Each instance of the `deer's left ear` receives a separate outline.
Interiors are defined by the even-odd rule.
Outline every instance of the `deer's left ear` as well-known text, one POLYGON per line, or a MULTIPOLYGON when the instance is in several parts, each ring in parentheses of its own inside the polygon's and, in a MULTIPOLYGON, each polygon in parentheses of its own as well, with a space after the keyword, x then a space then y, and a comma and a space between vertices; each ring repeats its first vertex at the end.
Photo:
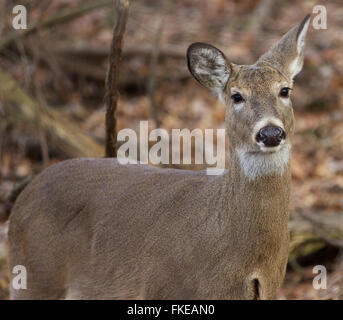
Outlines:
POLYGON ((261 63, 265 62, 277 68, 291 79, 293 79, 301 70, 303 65, 304 55, 305 40, 309 25, 310 21, 310 14, 308 14, 301 23, 293 28, 284 35, 276 45, 263 55, 260 58, 256 63, 261 63))
POLYGON ((194 43, 188 48, 187 53, 188 67, 193 77, 203 85, 216 93, 220 95, 222 91, 223 91, 231 73, 231 67, 224 54, 218 49, 208 44, 202 43, 194 43))

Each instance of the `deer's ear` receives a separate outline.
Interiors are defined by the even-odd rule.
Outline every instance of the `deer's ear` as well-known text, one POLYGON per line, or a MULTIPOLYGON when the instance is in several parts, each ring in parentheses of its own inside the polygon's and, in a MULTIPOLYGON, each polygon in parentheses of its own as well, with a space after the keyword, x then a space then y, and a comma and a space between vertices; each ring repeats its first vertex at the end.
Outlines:
POLYGON ((267 52, 259 59, 257 63, 261 63, 265 62, 277 68, 281 71, 291 79, 293 79, 301 70, 303 65, 304 55, 305 40, 309 25, 310 21, 310 14, 308 14, 303 20, 300 24, 294 27, 284 35, 276 45, 267 52))
POLYGON ((187 49, 187 54, 188 66, 189 70, 196 80, 200 82, 204 86, 219 94, 223 91, 231 73, 231 68, 224 54, 218 49, 208 44, 200 43, 194 43, 187 49))

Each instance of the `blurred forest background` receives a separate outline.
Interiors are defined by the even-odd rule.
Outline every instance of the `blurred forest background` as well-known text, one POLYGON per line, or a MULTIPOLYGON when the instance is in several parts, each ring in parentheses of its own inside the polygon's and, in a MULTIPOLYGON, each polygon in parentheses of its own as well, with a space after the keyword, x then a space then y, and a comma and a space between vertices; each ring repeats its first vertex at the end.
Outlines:
MULTIPOLYGON (((220 48, 232 62, 250 65, 265 51, 319 3, 327 8, 327 30, 316 30, 311 27, 307 39, 304 69, 296 78, 293 99, 296 121, 296 134, 293 142, 292 167, 293 190, 292 201, 290 258, 285 282, 278 294, 277 299, 343 299, 343 50, 343 6, 341 1, 255 0, 137 0, 131 2, 124 42, 119 84, 120 96, 117 112, 117 129, 132 128, 138 132, 139 120, 149 120, 149 130, 159 126, 166 129, 177 128, 224 128, 224 106, 209 92, 192 79, 187 69, 185 55, 188 44, 197 41, 208 42, 220 48), (315 290, 312 285, 314 265, 324 265, 328 272, 327 290, 315 290)), ((100 157, 104 155, 105 128, 104 84, 114 21, 113 0, 24 0, 18 1, 0 0, 0 209, 13 186, 27 177, 37 174, 45 167, 62 160, 74 157, 100 157), (17 31, 12 28, 12 8, 19 3, 28 9, 28 30, 17 31)), ((9 274, 6 257, 6 223, 0 226, 0 299, 8 299, 9 274)))

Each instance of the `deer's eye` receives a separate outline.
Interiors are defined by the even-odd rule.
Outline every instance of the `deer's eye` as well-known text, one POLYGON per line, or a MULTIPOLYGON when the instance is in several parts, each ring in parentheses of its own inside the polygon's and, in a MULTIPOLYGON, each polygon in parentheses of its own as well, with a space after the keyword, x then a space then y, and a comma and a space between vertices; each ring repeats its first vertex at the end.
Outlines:
POLYGON ((245 100, 243 98, 241 95, 242 94, 236 93, 231 96, 231 97, 234 103, 239 103, 245 100))
POLYGON ((289 97, 289 93, 291 89, 292 88, 286 87, 285 87, 281 89, 279 95, 281 96, 279 97, 287 98, 289 97))

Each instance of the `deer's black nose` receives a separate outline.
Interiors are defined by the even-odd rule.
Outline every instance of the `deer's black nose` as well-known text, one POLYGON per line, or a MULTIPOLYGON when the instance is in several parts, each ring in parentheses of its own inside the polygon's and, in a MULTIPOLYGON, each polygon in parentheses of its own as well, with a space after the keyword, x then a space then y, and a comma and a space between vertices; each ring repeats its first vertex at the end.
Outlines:
POLYGON ((280 127, 275 126, 271 125, 269 125, 260 129, 256 136, 256 140, 258 143, 261 142, 267 147, 274 147, 279 145, 281 141, 285 139, 286 138, 286 134, 284 130, 280 127))

